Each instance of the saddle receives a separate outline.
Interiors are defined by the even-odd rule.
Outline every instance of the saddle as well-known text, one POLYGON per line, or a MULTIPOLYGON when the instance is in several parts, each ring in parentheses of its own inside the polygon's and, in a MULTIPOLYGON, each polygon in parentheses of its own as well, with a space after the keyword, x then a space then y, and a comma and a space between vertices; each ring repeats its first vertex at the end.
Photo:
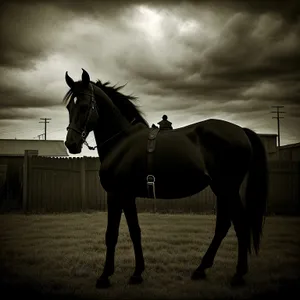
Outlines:
POLYGON ((148 198, 152 198, 156 199, 155 186, 155 181, 154 170, 154 161, 153 163, 154 158, 154 154, 156 143, 156 138, 158 133, 160 129, 157 127, 151 127, 150 130, 148 137, 147 148, 147 166, 148 174, 146 178, 147 183, 148 197, 148 198))

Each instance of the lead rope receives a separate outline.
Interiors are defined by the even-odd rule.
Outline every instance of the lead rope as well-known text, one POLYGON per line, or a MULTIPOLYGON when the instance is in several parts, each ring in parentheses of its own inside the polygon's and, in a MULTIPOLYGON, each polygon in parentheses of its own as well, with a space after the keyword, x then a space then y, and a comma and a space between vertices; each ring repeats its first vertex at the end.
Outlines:
POLYGON ((95 150, 97 147, 97 145, 95 146, 94 147, 89 145, 87 141, 85 139, 84 144, 85 145, 87 146, 89 150, 95 150))

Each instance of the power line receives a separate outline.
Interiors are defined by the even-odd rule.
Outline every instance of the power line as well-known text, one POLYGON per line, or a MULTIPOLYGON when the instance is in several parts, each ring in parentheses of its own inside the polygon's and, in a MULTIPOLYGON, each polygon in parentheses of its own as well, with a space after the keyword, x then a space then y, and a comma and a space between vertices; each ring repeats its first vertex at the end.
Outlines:
POLYGON ((281 113, 286 113, 279 110, 285 106, 273 106, 271 107, 276 108, 276 111, 271 111, 271 113, 276 113, 276 117, 272 117, 272 119, 277 119, 277 123, 278 139, 278 148, 280 148, 280 119, 285 118, 280 116, 281 113))
POLYGON ((47 137, 47 125, 49 122, 47 121, 52 119, 50 118, 40 118, 40 120, 44 120, 39 122, 40 123, 44 123, 44 128, 45 126, 44 131, 44 138, 46 141, 47 137))
POLYGON ((39 140, 44 136, 44 133, 40 134, 37 135, 37 136, 39 140))
POLYGON ((62 128, 49 132, 48 133, 50 134, 58 132, 66 132, 66 129, 63 129, 62 128))

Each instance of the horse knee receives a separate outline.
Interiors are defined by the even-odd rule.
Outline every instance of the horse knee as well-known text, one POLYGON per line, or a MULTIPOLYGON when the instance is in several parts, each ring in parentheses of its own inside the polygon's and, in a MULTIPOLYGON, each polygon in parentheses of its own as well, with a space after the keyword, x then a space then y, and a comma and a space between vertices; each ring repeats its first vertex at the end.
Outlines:
POLYGON ((113 230, 115 231, 109 230, 107 230, 106 233, 105 238, 105 242, 107 247, 112 248, 116 246, 118 238, 119 232, 118 230, 113 230))
POLYGON ((239 238, 240 237, 244 237, 248 234, 250 234, 250 228, 247 223, 246 221, 241 218, 237 219, 233 219, 233 223, 235 232, 236 232, 236 236, 239 238))
POLYGON ((218 224, 218 226, 216 226, 215 235, 216 236, 220 238, 221 239, 225 238, 231 226, 231 221, 229 220, 225 222, 223 222, 218 224))
POLYGON ((141 230, 139 226, 132 228, 129 229, 130 233, 130 236, 133 242, 140 242, 141 240, 141 230))

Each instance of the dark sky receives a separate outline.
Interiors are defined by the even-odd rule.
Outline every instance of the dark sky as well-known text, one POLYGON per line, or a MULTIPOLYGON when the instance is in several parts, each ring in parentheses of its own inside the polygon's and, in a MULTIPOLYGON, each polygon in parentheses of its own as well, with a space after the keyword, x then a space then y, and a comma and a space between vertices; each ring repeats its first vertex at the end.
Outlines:
POLYGON ((300 78, 300 22, 298 1, 148 1, 115 1, 87 1, 70 4, 64 1, 10 1, 6 4, 1 4, 0 15, 1 26, 0 33, 0 138, 32 138, 43 132, 43 126, 39 122, 40 117, 51 117, 48 137, 52 139, 64 139, 68 120, 67 109, 60 103, 67 89, 64 79, 65 70, 75 79, 80 79, 82 67, 89 72, 92 79, 121 84, 127 83, 124 92, 138 96, 141 108, 150 124, 159 122, 163 114, 167 114, 175 128, 212 117, 224 119, 253 129, 260 133, 276 133, 277 125, 270 112, 272 105, 284 105, 285 117, 282 121, 282 144, 300 142, 300 78))

